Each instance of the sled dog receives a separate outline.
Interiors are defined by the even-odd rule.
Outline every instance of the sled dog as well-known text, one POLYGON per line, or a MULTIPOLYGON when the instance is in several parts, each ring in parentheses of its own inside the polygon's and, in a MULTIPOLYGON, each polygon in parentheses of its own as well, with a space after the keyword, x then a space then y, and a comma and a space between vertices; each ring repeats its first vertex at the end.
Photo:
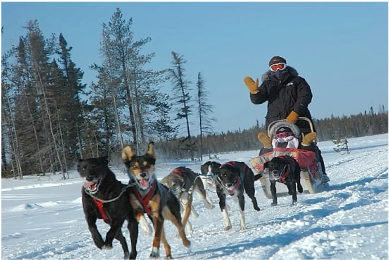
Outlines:
POLYGON ((221 164, 217 162, 213 161, 208 161, 201 165, 201 174, 200 176, 201 180, 203 183, 204 188, 210 190, 215 190, 215 176, 213 172, 220 167, 221 164))
POLYGON ((107 157, 99 157, 101 158, 80 159, 77 166, 77 169, 81 177, 86 178, 82 190, 82 203, 85 217, 95 245, 100 249, 111 249, 114 237, 119 241, 124 252, 124 259, 135 259, 137 254, 136 247, 138 235, 138 224, 134 217, 132 207, 128 202, 128 196, 127 186, 118 181, 113 173, 108 167, 108 162, 107 157), (105 242, 97 228, 96 223, 96 219, 102 219, 111 226, 106 235, 105 242), (128 223, 127 227, 130 233, 131 243, 131 253, 129 253, 127 242, 121 231, 122 225, 126 219, 128 223))
POLYGON ((189 218, 192 211, 196 218, 198 215, 193 206, 192 207, 193 197, 193 192, 196 192, 202 199, 206 208, 210 209, 214 209, 214 204, 208 196, 201 180, 200 176, 187 167, 178 167, 173 169, 170 174, 164 177, 161 181, 161 183, 167 186, 175 195, 181 203, 183 209, 182 220, 183 225, 186 229, 188 235, 192 234, 192 226, 189 220, 189 218))
POLYGON ((269 161, 264 164, 264 169, 269 168, 269 177, 271 185, 270 188, 272 196, 273 201, 270 206, 277 206, 276 182, 284 183, 288 187, 288 191, 289 195, 292 195, 292 205, 296 203, 297 201, 296 184, 299 193, 303 193, 303 188, 300 182, 300 167, 296 160, 289 156, 285 155, 285 156, 274 157, 271 161, 269 161))
POLYGON ((245 218, 244 213, 245 205, 244 190, 251 200, 253 204, 254 209, 258 211, 261 209, 258 206, 257 201, 255 197, 254 181, 260 178, 262 176, 256 175, 255 178, 253 172, 244 162, 231 161, 221 165, 218 169, 214 169, 214 172, 216 180, 216 191, 219 198, 219 204, 225 224, 225 230, 231 229, 231 224, 226 206, 226 195, 232 196, 234 200, 239 202, 240 210, 240 226, 242 230, 246 228, 245 222, 245 218))
POLYGON ((146 154, 142 156, 137 156, 133 151, 131 146, 124 147, 122 151, 122 159, 126 166, 130 179, 135 185, 129 189, 130 197, 130 202, 134 210, 136 219, 141 223, 146 223, 144 216, 144 212, 148 215, 154 226, 155 232, 150 257, 155 258, 159 257, 160 241, 164 244, 166 254, 166 258, 172 258, 170 246, 166 239, 163 225, 165 219, 170 220, 177 228, 180 236, 185 247, 189 247, 191 243, 187 238, 181 221, 180 208, 180 204, 177 198, 169 191, 167 187, 158 182, 154 172, 156 159, 154 148, 154 143, 150 141, 146 154))

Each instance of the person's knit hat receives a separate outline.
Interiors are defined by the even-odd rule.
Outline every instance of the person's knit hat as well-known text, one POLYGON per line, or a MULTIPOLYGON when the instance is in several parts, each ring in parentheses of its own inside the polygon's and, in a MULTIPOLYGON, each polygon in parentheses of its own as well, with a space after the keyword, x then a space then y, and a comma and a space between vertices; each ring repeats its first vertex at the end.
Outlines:
POLYGON ((279 127, 281 128, 277 129, 276 134, 287 132, 289 132, 293 133, 293 131, 288 127, 279 127))
POLYGON ((286 63, 286 61, 283 57, 279 56, 274 56, 274 58, 273 56, 269 62, 269 67, 274 64, 281 63, 286 63))

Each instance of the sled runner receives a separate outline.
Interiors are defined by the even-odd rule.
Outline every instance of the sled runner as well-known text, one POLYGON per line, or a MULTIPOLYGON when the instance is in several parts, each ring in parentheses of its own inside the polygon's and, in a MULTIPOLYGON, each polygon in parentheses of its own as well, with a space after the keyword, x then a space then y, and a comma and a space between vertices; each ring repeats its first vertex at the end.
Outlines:
MULTIPOLYGON (((264 169, 264 164, 269 161, 274 157, 284 156, 287 155, 295 159, 298 163, 301 169, 301 181, 304 191, 307 191, 312 194, 322 191, 324 188, 328 187, 328 182, 323 181, 323 170, 315 152, 298 148, 298 144, 300 140, 300 129, 295 124, 289 123, 284 120, 278 120, 270 124, 268 128, 268 136, 272 139, 273 149, 272 151, 265 153, 253 158, 249 161, 251 166, 255 172, 255 174, 262 174, 260 181, 262 187, 267 198, 271 199, 272 197, 270 189, 270 174, 268 168, 264 169), (278 147, 278 142, 275 138, 275 133, 283 127, 286 127, 293 131, 293 136, 280 141, 288 141, 288 145, 284 142, 284 147, 278 147)), ((284 196, 288 195, 287 187, 281 183, 277 183, 276 186, 277 192, 277 196, 284 196)), ((311 120, 305 117, 300 117, 299 120, 307 120, 313 133, 313 126, 311 120)))

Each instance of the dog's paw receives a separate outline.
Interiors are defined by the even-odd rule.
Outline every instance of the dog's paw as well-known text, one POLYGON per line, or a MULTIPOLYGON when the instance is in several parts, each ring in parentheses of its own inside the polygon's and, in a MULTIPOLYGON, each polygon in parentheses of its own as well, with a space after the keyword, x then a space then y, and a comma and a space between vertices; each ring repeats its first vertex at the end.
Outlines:
POLYGON ((168 255, 164 258, 167 259, 172 259, 174 258, 170 255, 168 255))
POLYGON ((277 204, 278 203, 275 202, 271 203, 271 206, 277 206, 277 204))
POLYGON ((188 248, 192 247, 191 246, 191 241, 187 239, 185 240, 187 241, 183 241, 183 245, 188 248))
POLYGON ((159 258, 159 249, 155 247, 154 248, 153 246, 152 251, 150 255, 150 258, 159 258))
POLYGON ((207 201, 205 202, 204 203, 205 208, 210 209, 216 208, 215 207, 215 205, 211 203, 210 203, 207 201))
POLYGON ((132 250, 131 253, 130 253, 128 258, 124 258, 127 259, 136 259, 137 253, 137 251, 133 252, 132 250))
POLYGON ((122 259, 135 259, 133 258, 129 258, 131 257, 129 252, 127 252, 124 254, 124 258, 122 259))
POLYGON ((147 221, 144 217, 143 215, 142 215, 139 220, 139 225, 140 223, 141 228, 144 232, 150 236, 152 233, 151 227, 150 226, 147 221))
POLYGON ((104 247, 104 243, 101 239, 100 241, 95 241, 95 244, 97 248, 102 249, 103 245, 104 247))
POLYGON ((226 231, 231 230, 232 227, 231 226, 227 226, 223 229, 226 231))
POLYGON ((260 208, 258 206, 254 206, 254 208, 256 211, 260 211, 260 208))
POLYGON ((241 225, 240 230, 246 230, 247 229, 246 226, 242 226, 241 225))
POLYGON ((112 245, 105 244, 102 246, 102 250, 108 250, 112 249, 112 245))

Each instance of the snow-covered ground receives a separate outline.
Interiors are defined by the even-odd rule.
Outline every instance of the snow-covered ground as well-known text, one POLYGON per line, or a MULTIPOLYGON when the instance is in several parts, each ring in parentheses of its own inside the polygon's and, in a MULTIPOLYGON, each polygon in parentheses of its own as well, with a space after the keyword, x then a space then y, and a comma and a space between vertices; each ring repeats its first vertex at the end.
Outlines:
MULTIPOLYGON (((215 191, 209 191, 209 195, 216 205, 215 209, 209 210, 204 208, 202 201, 195 195, 194 205, 200 215, 197 219, 190 217, 194 231, 190 239, 192 243, 191 252, 181 245, 181 241, 176 235, 176 228, 170 223, 166 224, 167 237, 172 247, 173 258, 194 259, 360 259, 388 259, 388 134, 349 139, 350 155, 333 152, 333 142, 319 142, 331 181, 329 189, 317 194, 298 194, 298 205, 291 206, 291 197, 282 197, 278 199, 279 206, 270 207, 271 200, 266 198, 258 182, 255 185, 260 212, 254 211, 250 200, 246 196, 246 224, 248 228, 242 232, 239 228, 238 205, 230 198, 226 199, 231 208, 230 215, 233 227, 231 231, 224 231, 224 226, 215 191)), ((1 185, 2 206, 1 259, 122 259, 123 253, 119 243, 115 239, 112 250, 101 251, 94 246, 83 215, 80 192, 82 181, 76 172, 70 172, 70 179, 61 180, 61 175, 53 175, 49 177, 27 177, 23 180, 2 180, 1 185)), ((199 173, 200 163, 182 161, 174 163, 159 163, 157 169, 158 178, 164 177, 175 167, 181 165, 188 166, 199 173)), ((148 259, 151 251, 152 238, 140 230, 138 244, 138 259, 148 259)), ((235 160, 248 163, 249 159, 257 155, 257 150, 219 155, 220 162, 235 160)), ((127 183, 127 176, 117 169, 113 169, 120 180, 127 183)), ((104 237, 108 227, 100 220, 97 225, 104 237)), ((129 241, 128 231, 123 226, 123 231, 129 241)), ((166 256, 161 244, 161 257, 166 256)))

